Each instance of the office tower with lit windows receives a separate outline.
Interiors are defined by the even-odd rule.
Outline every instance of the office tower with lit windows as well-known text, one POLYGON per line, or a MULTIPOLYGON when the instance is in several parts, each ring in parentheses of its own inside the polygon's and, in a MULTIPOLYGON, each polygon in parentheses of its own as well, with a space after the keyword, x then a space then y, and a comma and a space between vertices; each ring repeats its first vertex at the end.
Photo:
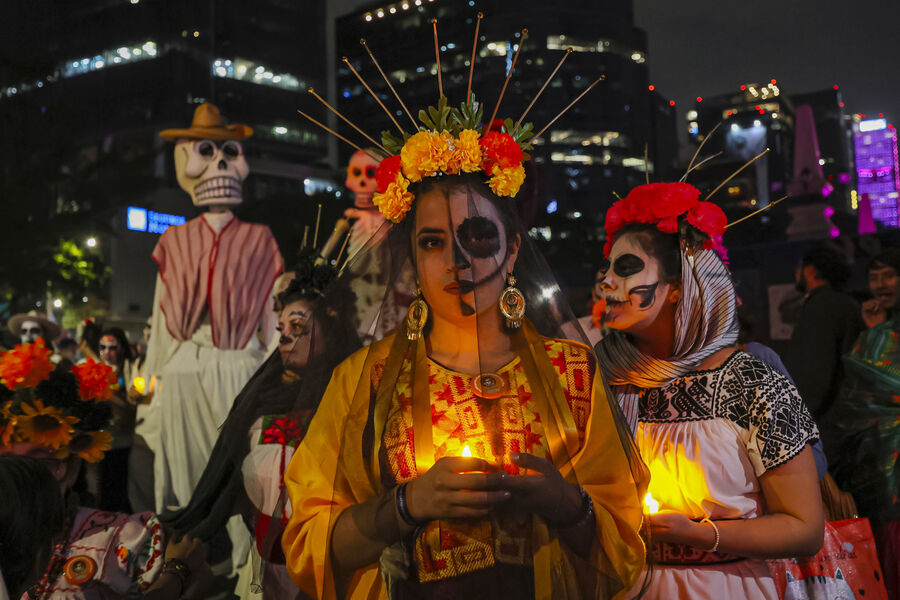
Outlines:
POLYGON ((858 203, 868 203, 873 219, 887 227, 898 227, 898 193, 900 193, 900 169, 898 169, 898 146, 896 129, 883 118, 860 120, 854 124, 855 159, 856 165, 858 203))
MULTIPOLYGON (((497 116, 518 119, 568 49, 573 50, 526 118, 539 130, 598 77, 606 78, 554 124, 549 133, 537 142, 534 154, 536 192, 518 202, 533 236, 548 242, 544 247, 551 260, 557 252, 586 257, 585 241, 601 239, 603 216, 617 193, 622 194, 645 181, 644 148, 648 148, 651 179, 670 177, 676 158, 674 107, 649 85, 646 33, 635 27, 631 1, 608 3, 551 3, 541 0, 524 0, 513 3, 501 0, 399 0, 373 3, 337 20, 337 57, 346 56, 404 128, 413 126, 359 43, 364 38, 408 108, 436 105, 439 93, 431 19, 437 18, 443 90, 453 106, 465 101, 477 12, 482 12, 472 86, 476 98, 484 103, 486 120, 490 117, 521 41, 522 28, 529 30, 497 116)), ((337 72, 338 109, 371 135, 395 127, 345 64, 337 72)), ((341 127, 340 132, 364 144, 364 140, 349 127, 341 127)), ((306 103, 315 110, 314 100, 306 103)))
MULTIPOLYGON (((7 176, 25 173, 41 160, 54 159, 64 171, 89 162, 150 152, 154 157, 144 169, 156 182, 156 189, 134 202, 138 205, 129 218, 123 205, 113 221, 113 234, 101 240, 114 274, 110 281, 110 320, 138 323, 150 313, 156 268, 149 256, 161 230, 155 226, 197 214, 175 179, 171 145, 158 138, 160 129, 189 126, 196 105, 207 100, 216 104, 226 120, 253 126, 254 136, 243 143, 252 174, 244 184, 244 203, 237 212, 257 210, 259 200, 275 195, 305 197, 304 192, 331 173, 330 169, 312 166, 327 154, 328 136, 297 117, 296 110, 306 86, 323 86, 326 80, 325 0, 263 0, 247 3, 210 0, 203 2, 181 2, 174 0, 85 0, 71 3, 16 2, 4 7, 8 27, 0 43, 2 55, 15 58, 0 65, 0 147, 7 176)), ((59 205, 67 210, 79 209, 62 197, 59 205)))

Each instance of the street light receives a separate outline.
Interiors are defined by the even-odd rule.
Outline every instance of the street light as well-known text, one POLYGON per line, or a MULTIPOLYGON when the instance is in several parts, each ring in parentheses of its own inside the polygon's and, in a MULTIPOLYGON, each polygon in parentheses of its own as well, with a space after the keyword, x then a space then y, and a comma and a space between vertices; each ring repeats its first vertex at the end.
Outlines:
POLYGON ((62 307, 63 305, 63 303, 61 299, 58 298, 53 301, 53 306, 58 309, 62 307))
POLYGON ((92 237, 90 237, 86 240, 86 244, 89 248, 93 248, 97 246, 97 242, 96 238, 92 237))

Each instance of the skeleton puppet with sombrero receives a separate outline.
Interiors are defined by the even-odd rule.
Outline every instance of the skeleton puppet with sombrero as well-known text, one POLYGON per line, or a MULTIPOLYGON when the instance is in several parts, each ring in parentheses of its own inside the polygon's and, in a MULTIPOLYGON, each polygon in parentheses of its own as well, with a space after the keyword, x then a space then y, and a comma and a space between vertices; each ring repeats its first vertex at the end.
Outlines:
POLYGON ((264 350, 276 330, 270 301, 272 286, 284 263, 268 226, 239 221, 228 208, 242 201, 242 183, 249 171, 240 141, 253 134, 247 125, 225 124, 217 108, 208 102, 197 107, 190 128, 162 130, 160 137, 176 143, 174 151, 178 184, 191 195, 194 205, 209 208, 204 214, 181 225, 168 228, 161 237, 152 255, 159 267, 146 364, 146 376, 157 376, 159 382, 153 401, 160 423, 160 446, 155 448, 156 496, 157 510, 186 505, 205 467, 220 426, 228 414, 234 398, 265 357, 264 350))
POLYGON ((60 326, 41 315, 36 311, 33 310, 27 313, 22 313, 14 315, 8 322, 8 328, 11 333, 19 338, 21 343, 32 343, 39 337, 43 338, 48 347, 61 333, 60 326))

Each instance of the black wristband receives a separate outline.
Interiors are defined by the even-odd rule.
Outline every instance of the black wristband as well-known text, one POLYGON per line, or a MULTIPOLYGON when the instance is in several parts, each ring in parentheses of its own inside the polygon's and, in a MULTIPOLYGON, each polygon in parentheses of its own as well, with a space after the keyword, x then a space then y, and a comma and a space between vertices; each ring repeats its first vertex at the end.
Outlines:
POLYGON ((593 500, 583 487, 579 487, 579 491, 582 499, 581 511, 572 519, 568 521, 548 521, 548 524, 558 529, 570 529, 583 526, 594 517, 594 509, 593 500))
POLYGON ((402 520, 411 527, 416 528, 424 526, 427 522, 416 519, 409 513, 406 496, 406 489, 407 483, 403 483, 398 486, 395 493, 397 510, 402 520))
POLYGON ((165 560, 162 571, 163 574, 168 574, 173 575, 179 579, 181 586, 181 591, 179 595, 187 589, 189 580, 191 576, 191 571, 186 561, 180 558, 170 558, 165 560))

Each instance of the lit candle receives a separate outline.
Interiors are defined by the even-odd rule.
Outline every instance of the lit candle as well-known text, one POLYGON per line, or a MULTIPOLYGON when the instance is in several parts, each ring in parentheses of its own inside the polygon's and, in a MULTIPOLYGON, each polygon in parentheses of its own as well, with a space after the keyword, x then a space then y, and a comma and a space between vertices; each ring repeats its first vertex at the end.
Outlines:
POLYGON ((464 457, 472 457, 472 454, 470 449, 468 445, 465 445, 462 451, 461 456, 464 457))
POLYGON ((650 514, 656 514, 659 510, 659 503, 652 497, 651 493, 648 492, 644 498, 644 502, 647 507, 650 514))
POLYGON ((133 387, 139 394, 143 395, 146 388, 146 380, 142 377, 136 377, 133 381, 133 387))

